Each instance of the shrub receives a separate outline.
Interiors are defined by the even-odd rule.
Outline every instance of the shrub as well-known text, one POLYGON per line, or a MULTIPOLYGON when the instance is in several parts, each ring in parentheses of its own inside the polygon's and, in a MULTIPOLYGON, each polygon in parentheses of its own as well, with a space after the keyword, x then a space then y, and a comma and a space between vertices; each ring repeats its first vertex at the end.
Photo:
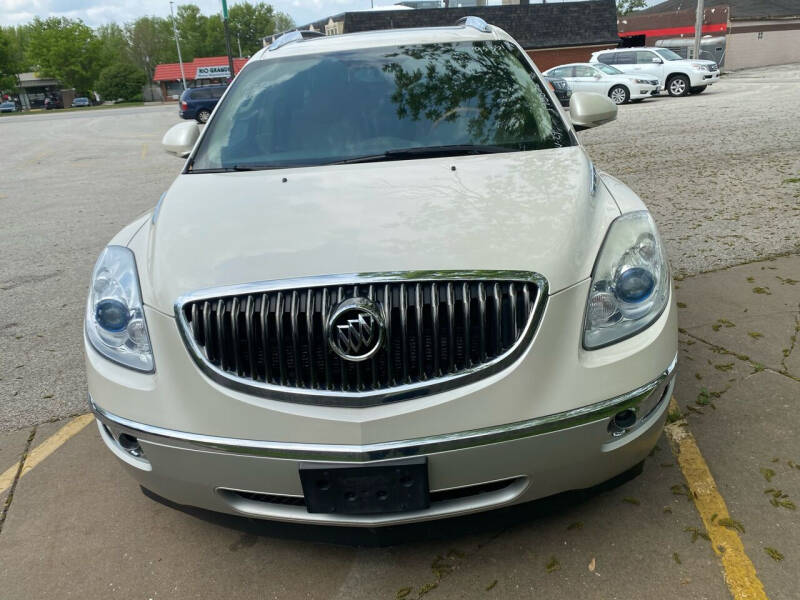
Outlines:
POLYGON ((127 63, 119 63, 105 68, 100 73, 96 86, 96 90, 104 100, 115 100, 120 99, 131 100, 142 97, 142 87, 146 82, 146 76, 139 68, 127 63))

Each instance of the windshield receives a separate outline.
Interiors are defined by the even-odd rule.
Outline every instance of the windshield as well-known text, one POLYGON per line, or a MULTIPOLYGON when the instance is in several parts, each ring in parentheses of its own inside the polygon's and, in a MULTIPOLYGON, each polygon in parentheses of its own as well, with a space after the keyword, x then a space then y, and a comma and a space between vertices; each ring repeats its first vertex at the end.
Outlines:
POLYGON ((657 49, 656 51, 660 56, 669 61, 682 60, 682 57, 673 51, 668 49, 657 49))
POLYGON ((599 63, 592 66, 605 73, 612 75, 616 75, 623 74, 623 72, 609 65, 601 64, 603 63, 599 63))
MULTIPOLYGON (((469 149, 493 151, 529 150, 573 145, 559 112, 514 44, 505 41, 430 44, 375 48, 256 61, 247 66, 235 80, 204 135, 189 168, 193 172, 253 167, 262 168, 320 165, 356 159, 389 159, 388 153, 409 149, 453 149, 453 153, 469 153, 469 149)), ((412 157, 425 157, 419 151, 412 157)))

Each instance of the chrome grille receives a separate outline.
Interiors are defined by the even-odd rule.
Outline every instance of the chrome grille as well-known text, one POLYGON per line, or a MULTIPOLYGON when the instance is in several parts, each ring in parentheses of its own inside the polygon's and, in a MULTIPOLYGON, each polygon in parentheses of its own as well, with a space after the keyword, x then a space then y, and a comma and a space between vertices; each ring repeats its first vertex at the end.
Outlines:
POLYGON ((277 399, 340 406, 365 406, 427 394, 439 387, 461 385, 500 369, 533 334, 546 294, 546 282, 533 272, 482 272, 479 279, 463 272, 357 275, 270 282, 191 295, 176 303, 176 312, 185 342, 198 365, 221 384, 277 399), (385 319, 385 335, 379 352, 361 363, 341 359, 330 349, 326 330, 329 317, 338 304, 354 296, 375 300, 385 319))

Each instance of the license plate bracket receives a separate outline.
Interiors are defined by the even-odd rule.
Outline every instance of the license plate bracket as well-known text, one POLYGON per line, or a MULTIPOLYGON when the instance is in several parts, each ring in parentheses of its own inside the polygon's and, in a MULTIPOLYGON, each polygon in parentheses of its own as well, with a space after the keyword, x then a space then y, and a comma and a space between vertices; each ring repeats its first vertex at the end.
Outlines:
POLYGON ((302 464, 299 473, 308 512, 338 514, 361 515, 384 514, 427 509, 430 503, 428 479, 427 457, 419 457, 377 466, 360 466, 317 464, 302 464))

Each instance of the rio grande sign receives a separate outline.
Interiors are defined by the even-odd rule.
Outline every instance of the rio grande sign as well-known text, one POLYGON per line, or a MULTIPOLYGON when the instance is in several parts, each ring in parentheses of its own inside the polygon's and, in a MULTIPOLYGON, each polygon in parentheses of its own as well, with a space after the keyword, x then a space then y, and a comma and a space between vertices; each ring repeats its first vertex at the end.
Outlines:
POLYGON ((226 79, 230 77, 230 72, 229 68, 226 64, 225 66, 209 66, 197 67, 196 72, 195 79, 214 79, 218 78, 222 79, 226 79))

